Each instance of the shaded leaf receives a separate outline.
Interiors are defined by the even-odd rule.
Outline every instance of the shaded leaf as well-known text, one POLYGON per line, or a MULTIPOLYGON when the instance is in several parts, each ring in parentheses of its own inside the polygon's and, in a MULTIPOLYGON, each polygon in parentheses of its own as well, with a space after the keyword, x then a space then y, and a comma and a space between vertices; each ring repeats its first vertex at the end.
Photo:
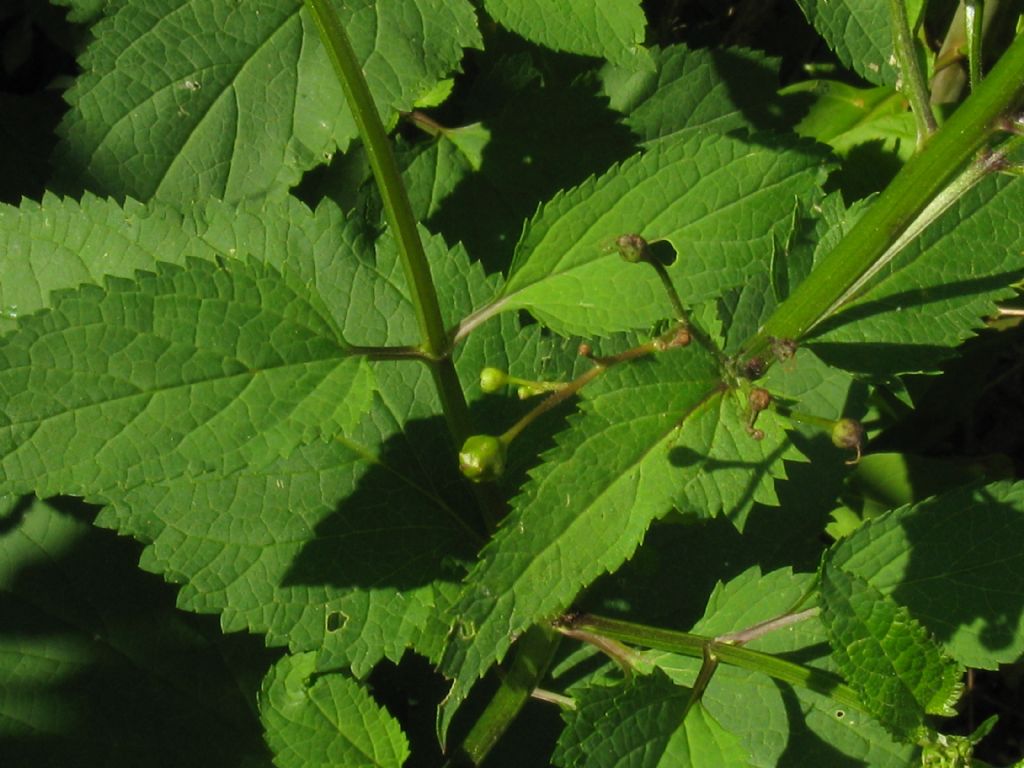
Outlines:
POLYGON ((646 18, 638 0, 608 0, 596 5, 586 0, 564 0, 558 3, 549 3, 542 0, 484 0, 484 8, 494 20, 529 40, 562 51, 605 58, 619 65, 647 69, 651 67, 649 56, 642 46, 645 36, 646 18))
POLYGON ((880 190, 916 151, 916 127, 913 113, 908 110, 906 99, 890 87, 858 88, 838 81, 810 80, 787 87, 783 92, 789 99, 810 96, 814 99, 807 113, 794 129, 798 134, 829 144, 845 162, 831 181, 844 191, 846 199, 855 200, 880 190))
POLYGON ((778 125, 778 100, 776 96, 778 61, 751 50, 736 48, 691 50, 680 44, 664 48, 652 48, 656 71, 637 70, 632 67, 606 67, 602 74, 604 89, 609 98, 611 107, 625 114, 625 123, 644 141, 675 139, 695 131, 718 134, 742 128, 761 130, 778 125))
POLYGON ((399 725, 358 682, 339 674, 316 675, 315 653, 283 657, 266 676, 260 696, 260 709, 268 743, 275 756, 275 764, 282 768, 343 765, 355 768, 399 768, 409 756, 408 742, 399 725))
POLYGON ((966 488, 950 492, 871 520, 834 548, 830 558, 833 567, 853 573, 909 609, 912 616, 930 630, 952 656, 967 666, 989 669, 1017 660, 1024 651, 1024 555, 1018 545, 1024 535, 1024 485, 998 483, 980 488, 966 488))
POLYGON ((912 742, 923 728, 926 714, 953 715, 953 708, 962 690, 963 668, 945 654, 919 623, 912 618, 907 610, 873 587, 865 580, 826 562, 821 572, 822 621, 826 628, 836 663, 869 711, 900 740, 912 742))
POLYGON ((0 749, 6 766, 73 765, 77 766, 150 765, 171 768, 185 764, 236 766, 269 766, 253 703, 259 680, 272 658, 253 637, 220 637, 215 623, 174 610, 173 590, 136 568, 137 546, 93 528, 81 519, 91 513, 63 502, 60 508, 28 498, 5 497, 0 508, 0 705, 0 749))
POLYGON ((882 85, 895 86, 897 78, 894 59, 892 30, 887 0, 797 0, 806 17, 823 37, 842 62, 870 82, 882 85))

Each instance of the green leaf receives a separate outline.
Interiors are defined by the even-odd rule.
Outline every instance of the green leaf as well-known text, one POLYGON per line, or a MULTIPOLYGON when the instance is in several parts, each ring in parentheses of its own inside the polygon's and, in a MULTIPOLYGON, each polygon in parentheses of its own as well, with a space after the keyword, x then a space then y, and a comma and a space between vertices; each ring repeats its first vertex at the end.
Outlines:
POLYGON ((281 768, 309 768, 313 766, 351 766, 355 768, 399 768, 409 756, 408 742, 399 725, 356 681, 338 674, 316 675, 315 654, 308 653, 285 657, 272 668, 264 681, 260 697, 260 710, 267 742, 274 754, 275 764, 281 768))
MULTIPOLYGON (((831 698, 808 689, 785 686, 763 674, 721 664, 704 694, 702 703, 719 724, 737 737, 748 753, 750 765, 769 768, 779 765, 868 766, 875 768, 905 768, 912 763, 917 751, 913 745, 899 744, 874 720, 861 712, 837 706, 831 698)), ((670 654, 646 654, 679 686, 691 685, 698 673, 700 659, 670 654)), ((819 645, 805 647, 800 654, 806 659, 819 645)))
POLYGON ((782 94, 799 99, 805 95, 813 99, 807 113, 795 128, 797 134, 829 144, 845 162, 832 181, 843 189, 847 199, 854 200, 881 189, 913 154, 916 148, 916 127, 913 113, 908 110, 905 97, 888 87, 858 88, 838 81, 810 80, 785 88, 782 94))
MULTIPOLYGON (((61 127, 62 140, 57 163, 69 188, 87 187, 101 194, 162 199, 181 204, 213 196, 232 201, 256 197, 296 184, 302 172, 326 160, 336 147, 344 148, 357 134, 342 93, 312 23, 298 1, 245 0, 227 5, 215 0, 157 0, 153 2, 127 2, 93 28, 95 39, 81 59, 83 72, 67 95, 72 108, 61 127)), ((380 110, 390 122, 398 110, 408 110, 459 63, 463 48, 482 45, 471 5, 463 0, 405 0, 384 5, 363 1, 339 8, 380 110)))
POLYGON ((265 265, 236 263, 228 270, 194 259, 187 270, 159 264, 156 274, 141 275, 136 283, 110 277, 106 291, 92 285, 60 296, 52 310, 29 317, 0 342, 0 457, 0 481, 9 489, 47 494, 64 492, 100 497, 144 483, 175 477, 185 472, 230 471, 244 463, 266 461, 322 436, 330 439, 354 426, 369 404, 373 383, 367 363, 351 354, 329 317, 301 284, 265 265), (62 445, 62 452, 54 455, 51 445, 62 445))
POLYGON ((866 707, 890 732, 903 741, 914 741, 923 727, 926 714, 953 715, 952 707, 961 694, 963 668, 944 653, 927 632, 904 608, 872 586, 865 580, 826 561, 821 573, 822 621, 826 628, 837 664, 866 707))
MULTIPOLYGON (((432 625, 431 612, 449 604, 460 572, 456 560, 470 556, 475 537, 426 481, 396 459, 379 458, 380 427, 365 425, 362 443, 314 444, 297 450, 290 458, 258 469, 248 468, 225 477, 209 474, 138 487, 102 513, 97 522, 150 543, 140 565, 182 584, 178 602, 181 608, 202 613, 219 612, 224 631, 246 630, 266 634, 269 644, 288 646, 292 651, 321 650, 324 666, 348 666, 361 677, 382 657, 398 660, 410 645, 423 645, 424 655, 437 656, 437 638, 424 635, 432 625)), ((377 404, 373 416, 385 422, 388 409, 377 404)), ((406 450, 397 445, 390 449, 401 456, 406 450)))
POLYGON ((888 0, 797 0, 806 17, 823 37, 842 62, 870 82, 880 85, 895 86, 898 74, 895 68, 892 35, 888 0))
POLYGON ((105 276, 133 278, 137 270, 154 270, 158 261, 183 265, 188 258, 215 258, 207 246, 190 238, 183 229, 181 215, 163 207, 147 208, 129 199, 122 206, 86 194, 81 201, 62 200, 47 193, 39 203, 24 199, 20 207, 0 205, 0 269, 5 277, 0 283, 0 332, 16 328, 16 319, 52 305, 50 293, 88 283, 100 284, 105 276))
POLYGON ((257 684, 272 658, 257 639, 237 636, 221 637, 214 622, 174 610, 173 589, 136 568, 137 546, 85 523, 92 512, 62 500, 60 508, 29 498, 7 497, 0 502, 0 616, 0 748, 7 766, 58 765, 92 766, 149 765, 170 768, 183 765, 258 766, 269 762, 253 707, 257 684))
POLYGON ((484 0, 484 6, 488 14, 497 22, 529 40, 554 49, 573 53, 605 58, 616 64, 637 69, 651 69, 650 59, 643 45, 646 32, 646 21, 643 10, 638 0, 608 0, 596 5, 586 0, 563 0, 557 3, 549 3, 542 0, 484 0))
MULTIPOLYGON (((759 566, 753 566, 725 584, 719 582, 709 598, 704 617, 694 625, 691 632, 713 637, 742 630, 764 621, 776 618, 792 610, 808 593, 814 582, 814 574, 793 572, 789 567, 762 574, 759 566)), ((820 623, 812 618, 772 632, 744 646, 770 653, 779 653, 796 649, 813 643, 821 637, 820 623)), ((810 607, 811 603, 801 604, 801 608, 810 607)))
POLYGON ((636 233, 651 242, 667 240, 679 255, 667 269, 685 305, 696 303, 741 283, 770 252, 774 229, 789 225, 796 198, 813 196, 823 171, 822 160, 809 145, 779 151, 733 137, 696 134, 677 142, 658 144, 603 175, 552 199, 525 228, 505 288, 488 312, 525 308, 557 332, 589 336, 645 327, 672 314, 663 287, 652 269, 645 265, 627 263, 611 246, 619 235, 636 233))
POLYGON ((828 362, 852 370, 882 375, 910 371, 933 370, 982 324, 981 318, 995 311, 995 302, 1015 294, 1011 284, 1024 274, 1024 224, 1016 214, 1024 207, 1024 180, 994 175, 979 183, 885 266, 864 293, 812 331, 809 345, 828 362))
POLYGON ((1018 543, 1024 536, 1024 484, 997 483, 985 487, 960 489, 871 520, 834 548, 830 556, 831 565, 867 580, 872 587, 908 608, 912 616, 930 630, 950 654, 966 666, 993 669, 999 664, 1016 661, 1024 650, 1024 558, 1018 543))
POLYGON ((490 139, 490 131, 479 122, 454 129, 448 129, 441 132, 435 141, 414 155, 403 174, 413 210, 419 220, 423 221, 435 215, 460 184, 480 168, 483 154, 490 139))
POLYGON ((778 86, 778 61, 753 51, 737 48, 691 50, 680 44, 664 48, 652 48, 656 71, 638 71, 633 67, 606 67, 602 73, 604 89, 612 108, 626 114, 625 122, 644 142, 672 139, 697 131, 719 134, 742 128, 763 129, 774 126, 778 121, 775 92, 778 86))
POLYGON ((765 439, 757 442, 746 433, 740 395, 722 390, 715 358, 700 347, 694 346, 659 353, 653 360, 613 367, 585 389, 581 414, 574 419, 514 503, 514 510, 485 549, 454 611, 458 621, 442 667, 455 681, 445 705, 448 718, 478 677, 504 655, 512 641, 531 624, 564 610, 582 586, 618 566, 633 553, 651 522, 666 513, 673 501, 706 516, 722 510, 740 520, 755 499, 773 499, 772 478, 782 473, 782 457, 790 454, 784 428, 768 419, 765 439), (728 454, 728 462, 716 458, 728 454))
POLYGON ((748 754, 734 734, 724 729, 699 701, 687 711, 691 690, 677 685, 657 670, 653 675, 638 678, 625 686, 613 688, 584 688, 577 694, 577 710, 564 716, 567 723, 553 757, 554 763, 565 768, 615 766, 623 765, 622 759, 629 755, 629 765, 656 768, 660 766, 678 766, 693 768, 751 765, 748 754))
MULTIPOLYGON (((714 719, 738 737, 750 756, 750 764, 770 768, 794 759, 816 765, 846 765, 851 758, 872 766, 908 766, 912 748, 896 744, 877 723, 858 711, 840 709, 830 698, 807 688, 786 686, 762 673, 721 664, 701 700, 714 719)), ((816 580, 812 573, 794 574, 788 567, 764 574, 755 566, 724 584, 719 584, 708 600, 705 616, 692 627, 694 633, 712 636, 738 631, 790 611, 816 580)), ((750 642, 747 647, 772 654, 797 653, 803 662, 832 671, 830 658, 821 654, 827 649, 824 627, 816 617, 771 632, 750 642)), ((701 664, 701 659, 656 651, 644 652, 644 661, 652 663, 669 675, 677 685, 693 685, 701 664)))

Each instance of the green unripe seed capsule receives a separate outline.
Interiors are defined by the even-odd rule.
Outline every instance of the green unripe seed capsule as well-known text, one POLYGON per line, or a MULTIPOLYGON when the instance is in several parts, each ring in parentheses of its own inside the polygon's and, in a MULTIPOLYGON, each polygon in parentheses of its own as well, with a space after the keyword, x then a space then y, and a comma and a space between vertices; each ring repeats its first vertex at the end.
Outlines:
POLYGON ((494 393, 500 391, 508 382, 508 375, 503 371, 499 369, 491 367, 487 367, 481 370, 480 377, 480 386, 482 391, 486 393, 494 393))
POLYGON ((459 467, 463 475, 474 482, 484 482, 491 481, 499 477, 504 473, 507 449, 506 444, 497 437, 490 435, 473 435, 466 440, 459 454, 459 467))

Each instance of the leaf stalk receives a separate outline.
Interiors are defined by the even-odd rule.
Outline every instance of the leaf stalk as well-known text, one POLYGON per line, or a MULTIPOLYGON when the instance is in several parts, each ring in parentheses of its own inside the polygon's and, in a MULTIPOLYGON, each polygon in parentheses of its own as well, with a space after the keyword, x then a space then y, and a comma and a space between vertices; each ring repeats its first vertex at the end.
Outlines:
POLYGON ((918 148, 937 128, 937 124, 931 108, 928 90, 921 68, 917 49, 910 29, 905 0, 890 0, 890 17, 893 29, 893 40, 896 57, 899 65, 903 91, 911 105, 917 127, 917 138, 918 148))

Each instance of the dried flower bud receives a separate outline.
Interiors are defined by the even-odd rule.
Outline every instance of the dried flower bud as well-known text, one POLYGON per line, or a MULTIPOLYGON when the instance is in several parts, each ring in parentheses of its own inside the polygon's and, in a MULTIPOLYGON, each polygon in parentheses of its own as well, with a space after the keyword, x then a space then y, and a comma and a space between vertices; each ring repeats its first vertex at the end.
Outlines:
POLYGON ((499 477, 504 473, 507 449, 504 442, 495 436, 489 435, 473 435, 466 440, 459 454, 459 462, 460 470, 464 476, 475 482, 484 482, 493 480, 499 477))
POLYGON ((756 356, 745 361, 742 365, 740 372, 741 375, 749 380, 754 381, 763 377, 767 369, 767 366, 763 358, 756 356))
POLYGON ((750 390, 748 397, 749 404, 752 412, 757 413, 766 409, 771 405, 772 397, 768 390, 759 387, 755 387, 750 390))
POLYGON ((628 262, 633 263, 637 263, 648 259, 648 244, 646 240, 639 235, 633 234, 626 234, 619 236, 616 240, 616 246, 621 256, 628 262))
POLYGON ((780 362, 786 362, 794 357, 798 348, 798 343, 791 339, 784 339, 772 338, 770 343, 772 352, 775 358, 780 362))

